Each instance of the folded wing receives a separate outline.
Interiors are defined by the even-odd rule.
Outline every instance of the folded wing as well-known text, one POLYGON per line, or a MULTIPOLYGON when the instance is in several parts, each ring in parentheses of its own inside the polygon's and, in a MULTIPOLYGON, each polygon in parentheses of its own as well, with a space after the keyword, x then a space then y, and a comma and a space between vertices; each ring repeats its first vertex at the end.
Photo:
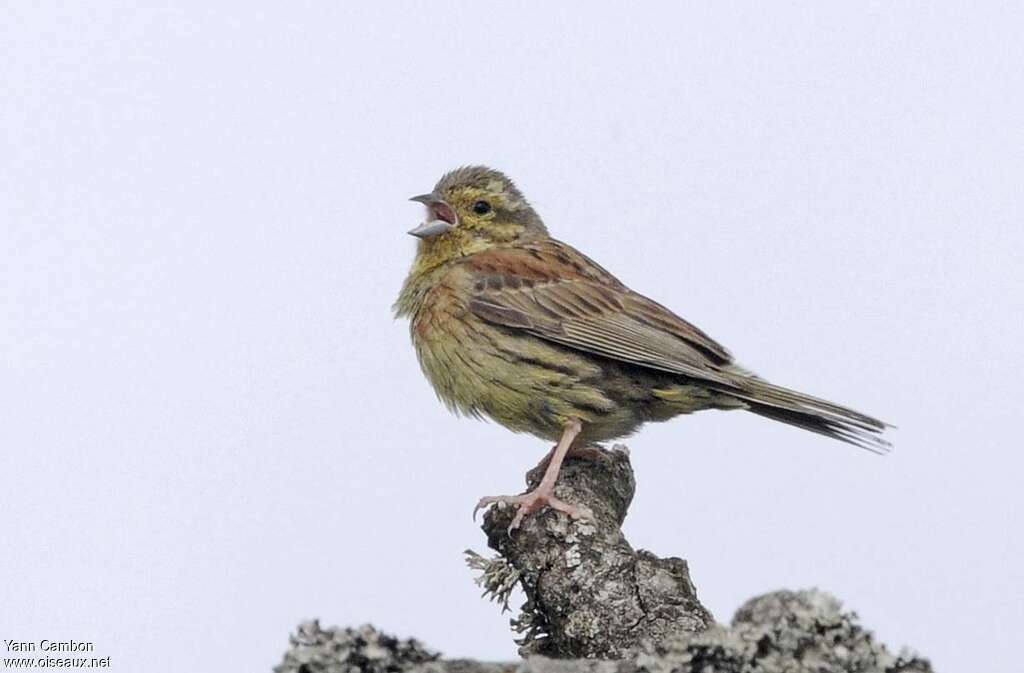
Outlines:
POLYGON ((720 369, 732 361, 729 353, 704 333, 664 307, 628 289, 606 271, 567 246, 551 240, 530 247, 498 250, 478 255, 470 263, 475 282, 470 308, 478 317, 497 325, 515 329, 579 350, 624 362, 729 386, 734 380, 720 369))

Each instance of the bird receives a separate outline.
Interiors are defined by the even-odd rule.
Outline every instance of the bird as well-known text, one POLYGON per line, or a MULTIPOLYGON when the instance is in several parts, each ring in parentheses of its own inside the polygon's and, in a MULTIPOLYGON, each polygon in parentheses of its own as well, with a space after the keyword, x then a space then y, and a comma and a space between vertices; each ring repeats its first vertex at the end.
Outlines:
POLYGON ((588 516, 586 507, 562 501, 554 495, 560 467, 568 456, 585 456, 595 444, 629 436, 644 424, 704 410, 743 410, 883 454, 892 446, 883 434, 891 425, 859 411, 770 383, 736 363, 730 352, 703 331, 653 300, 629 288, 602 266, 571 246, 552 237, 540 216, 509 177, 494 169, 477 165, 460 167, 445 174, 431 192, 410 198, 426 207, 426 220, 407 233, 419 239, 412 265, 393 308, 396 318, 408 318, 411 338, 421 369, 440 399, 456 415, 490 419, 515 432, 525 432, 556 444, 538 466, 544 475, 534 489, 522 495, 481 497, 474 510, 503 502, 516 508, 510 532, 528 515, 546 506, 575 518, 588 516))

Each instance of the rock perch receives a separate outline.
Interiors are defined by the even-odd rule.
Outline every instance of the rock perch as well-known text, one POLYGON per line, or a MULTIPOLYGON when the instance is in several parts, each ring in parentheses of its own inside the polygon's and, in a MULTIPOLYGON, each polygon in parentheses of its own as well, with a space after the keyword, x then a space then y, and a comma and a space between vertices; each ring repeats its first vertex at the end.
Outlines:
MULTIPOLYGON (((840 601, 821 591, 779 591, 751 599, 739 609, 728 627, 715 623, 709 611, 699 602, 684 559, 660 557, 631 547, 620 530, 636 486, 626 449, 596 450, 589 459, 574 458, 565 463, 557 485, 558 498, 591 508, 592 519, 572 520, 562 513, 545 510, 527 517, 520 528, 509 535, 507 529, 514 512, 499 505, 486 512, 483 525, 490 547, 499 554, 491 560, 467 551, 468 564, 479 572, 477 581, 491 597, 506 605, 513 589, 521 585, 528 599, 511 626, 520 634, 522 661, 505 663, 447 659, 412 640, 401 640, 370 627, 323 629, 316 620, 300 625, 275 673, 911 673, 932 673, 930 662, 907 651, 893 654, 860 625, 854 613, 842 611, 840 601)), ((535 476, 527 475, 528 487, 535 476)))
MULTIPOLYGON (((567 658, 620 658, 645 641, 659 642, 672 634, 700 632, 714 624, 712 615, 699 601, 685 560, 672 557, 663 559, 645 551, 633 550, 620 529, 634 494, 635 484, 627 450, 617 447, 611 451, 595 450, 590 458, 569 459, 563 467, 555 493, 561 500, 589 507, 594 518, 574 520, 549 508, 527 517, 517 531, 506 532, 514 512, 509 507, 493 507, 485 514, 483 527, 491 547, 516 570, 528 600, 526 612, 528 628, 522 653, 567 658)), ((532 489, 536 475, 530 474, 526 485, 532 489)))

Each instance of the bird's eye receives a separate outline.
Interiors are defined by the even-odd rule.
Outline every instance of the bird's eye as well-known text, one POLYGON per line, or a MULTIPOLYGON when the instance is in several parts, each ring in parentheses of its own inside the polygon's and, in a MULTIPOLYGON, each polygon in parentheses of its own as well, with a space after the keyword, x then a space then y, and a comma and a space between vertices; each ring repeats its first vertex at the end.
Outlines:
POLYGON ((486 201, 480 201, 474 202, 472 208, 475 213, 480 215, 484 215, 492 211, 491 205, 486 201))

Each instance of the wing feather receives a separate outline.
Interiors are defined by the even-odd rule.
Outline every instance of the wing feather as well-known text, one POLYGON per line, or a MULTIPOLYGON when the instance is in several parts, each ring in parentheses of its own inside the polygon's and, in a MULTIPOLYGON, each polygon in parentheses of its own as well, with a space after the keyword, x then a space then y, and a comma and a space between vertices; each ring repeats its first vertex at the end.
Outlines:
POLYGON ((629 290, 609 273, 566 245, 553 241, 545 241, 528 248, 509 248, 478 254, 468 263, 475 291, 469 305, 471 311, 483 320, 510 328, 523 330, 535 336, 586 352, 632 364, 731 386, 735 385, 734 379, 719 368, 732 361, 728 352, 702 332, 660 305, 629 290))

